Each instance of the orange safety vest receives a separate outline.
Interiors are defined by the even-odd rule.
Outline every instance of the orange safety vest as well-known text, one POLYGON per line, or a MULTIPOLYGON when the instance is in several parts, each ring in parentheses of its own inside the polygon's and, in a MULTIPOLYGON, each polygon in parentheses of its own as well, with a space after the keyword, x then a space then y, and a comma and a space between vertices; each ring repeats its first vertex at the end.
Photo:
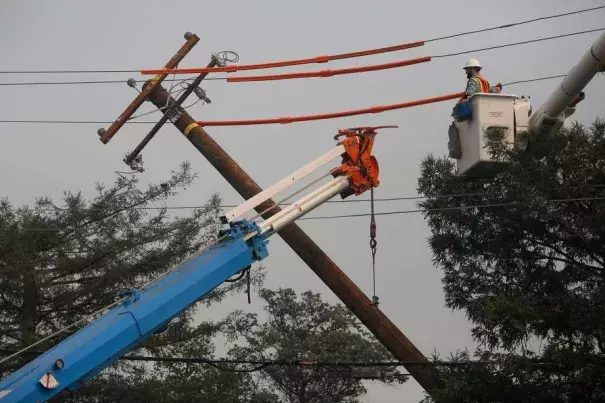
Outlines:
MULTIPOLYGON (((474 77, 468 80, 476 80, 480 87, 478 93, 490 93, 491 89, 491 86, 489 82, 483 77, 479 75, 474 77)), ((458 101, 458 103, 465 101, 467 96, 466 94, 463 94, 458 101)))
POLYGON ((480 92, 483 93, 490 93, 491 87, 490 83, 484 78, 481 76, 477 76, 473 78, 476 79, 480 82, 481 89, 480 92))

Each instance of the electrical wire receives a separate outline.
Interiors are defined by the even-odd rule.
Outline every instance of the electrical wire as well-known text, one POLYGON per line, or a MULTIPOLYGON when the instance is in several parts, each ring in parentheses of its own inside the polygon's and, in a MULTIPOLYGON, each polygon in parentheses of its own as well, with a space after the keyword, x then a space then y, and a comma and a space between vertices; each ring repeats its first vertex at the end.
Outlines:
MULTIPOLYGON (((547 16, 539 17, 531 19, 474 30, 447 35, 426 40, 425 43, 429 43, 464 36, 496 30, 504 29, 532 23, 540 21, 558 18, 605 9, 605 6, 598 6, 590 8, 583 9, 547 16)), ((95 74, 102 73, 138 73, 141 69, 123 69, 119 70, 113 69, 107 69, 85 70, 81 69, 79 70, 6 70, 0 71, 0 74, 86 74, 91 73, 95 74)), ((84 83, 100 83, 98 80, 84 83)), ((124 81, 116 80, 110 82, 120 83, 124 81)), ((397 47, 381 48, 382 49, 391 49, 397 47)), ((12 85, 10 84, 0 83, 0 85, 12 85)), ((205 80, 211 80, 214 78, 208 78, 205 80)), ((66 82, 70 84, 71 82, 66 82)))
MULTIPOLYGON (((452 198, 462 198, 482 196, 487 196, 502 195, 504 191, 500 192, 480 192, 458 193, 454 193, 425 196, 418 195, 416 196, 407 196, 380 198, 375 198, 373 202, 386 202, 407 201, 431 199, 452 198)), ((163 207, 131 207, 125 209, 127 210, 185 210, 202 209, 206 206, 165 206, 163 207)), ((570 186, 549 188, 546 190, 561 190, 594 189, 605 188, 605 184, 596 184, 592 185, 570 186)), ((338 204, 361 203, 370 203, 370 199, 355 198, 348 200, 330 200, 325 202, 325 204, 338 204)), ((52 211, 57 210, 68 210, 68 208, 56 207, 46 207, 42 210, 52 211)), ((223 204, 219 208, 234 208, 238 206, 237 204, 223 204)), ((289 206, 293 203, 277 203, 278 206, 289 206)), ((13 208, 12 211, 16 211, 19 209, 13 208)))
MULTIPOLYGON (((376 362, 340 361, 322 361, 300 360, 246 360, 224 359, 213 359, 201 357, 160 357, 133 355, 129 355, 118 358, 119 361, 151 362, 172 363, 199 364, 208 365, 216 369, 224 372, 245 373, 250 373, 257 372, 272 366, 302 367, 309 368, 358 368, 387 367, 391 368, 405 366, 425 366, 434 365, 434 362, 410 361, 376 362), (229 368, 224 366, 227 365, 254 365, 254 368, 229 368)), ((36 356, 44 354, 42 351, 28 351, 21 354, 36 356)), ((17 351, 12 349, 0 349, 0 354, 5 354, 17 351)), ((411 374, 398 372, 393 376, 400 377, 404 377, 411 376, 411 374)), ((360 379, 365 377, 361 374, 353 377, 360 379)), ((341 373, 341 375, 348 375, 348 373, 341 373)))
MULTIPOLYGON (((452 211, 472 209, 478 209, 513 206, 520 204, 514 201, 512 202, 495 203, 464 206, 459 206, 436 208, 396 211, 375 213, 375 216, 386 216, 407 214, 432 212, 437 211, 452 211)), ((363 213, 359 214, 352 214, 328 216, 323 216, 305 217, 298 219, 298 221, 307 220, 322 220, 331 219, 350 218, 367 217, 371 215, 367 213, 363 213)), ((605 196, 603 197, 569 198, 570 199, 547 199, 542 201, 549 203, 578 202, 576 201, 590 201, 605 200, 605 196)))
MULTIPOLYGON (((175 98, 178 98, 182 92, 186 90, 186 86, 184 87, 181 85, 186 83, 194 79, 188 78, 189 79, 171 80, 176 82, 181 88, 178 90, 174 90, 172 85, 170 91, 169 89, 169 94, 175 98)), ((168 108, 167 104, 164 108, 157 108, 151 111, 140 113, 132 116, 126 121, 130 121, 159 112, 168 108)), ((186 106, 183 106, 183 110, 187 110, 195 105, 202 100, 199 99, 186 106)))
MULTIPOLYGON (((135 361, 154 362, 200 364, 217 364, 271 366, 321 367, 386 367, 419 366, 462 367, 477 365, 502 364, 501 362, 493 360, 444 361, 446 360, 423 361, 415 360, 380 361, 332 360, 323 360, 319 361, 311 360, 263 360, 241 359, 212 358, 200 357, 162 357, 135 355, 126 355, 117 359, 124 361, 135 361)), ((0 349, 0 354, 8 354, 18 351, 14 349, 0 349)), ((40 355, 45 353, 45 351, 28 351, 27 355, 40 355)), ((545 360, 536 358, 530 360, 536 364, 545 360)), ((599 359, 604 365, 605 361, 599 359)))
POLYGON ((505 86, 511 86, 523 83, 527 83, 536 82, 555 79, 562 78, 566 77, 568 75, 564 74, 559 74, 561 75, 548 76, 540 78, 534 79, 523 80, 515 81, 504 84, 502 85, 505 86))
POLYGON ((376 71, 406 67, 418 64, 430 62, 432 57, 426 56, 424 57, 416 58, 399 61, 373 65, 368 65, 364 66, 339 69, 327 69, 316 71, 267 75, 247 76, 239 76, 229 77, 225 80, 229 83, 246 82, 271 81, 320 77, 324 78, 342 75, 376 71))
POLYGON ((331 119, 370 114, 376 114, 389 111, 415 107, 434 103, 438 103, 459 98, 463 95, 463 92, 449 94, 393 104, 369 107, 358 109, 343 111, 308 115, 290 116, 274 118, 259 118, 251 119, 229 120, 197 121, 197 124, 204 127, 233 126, 287 124, 331 119))
POLYGON ((605 27, 575 32, 570 33, 547 37, 515 42, 506 44, 487 47, 463 51, 433 56, 433 58, 444 58, 485 51, 527 44, 540 42, 574 36, 597 32, 605 30, 605 27))
POLYGON ((428 56, 400 61, 375 65, 331 70, 321 70, 317 71, 253 76, 239 76, 229 77, 225 80, 229 83, 258 82, 320 77, 323 78, 341 75, 399 68, 417 64, 429 62, 433 59, 444 58, 471 53, 476 53, 484 51, 540 42, 550 40, 573 36, 605 30, 605 28, 590 30, 554 36, 500 45, 448 54, 433 56, 428 56))
POLYGON ((453 34, 426 40, 427 43, 439 41, 473 34, 480 33, 524 25, 536 22, 541 21, 584 13, 592 11, 596 11, 601 9, 605 9, 605 6, 598 6, 590 8, 564 13, 549 16, 539 17, 535 18, 518 22, 500 25, 482 29, 463 32, 457 34, 453 34))
MULTIPOLYGON (((0 120, 0 123, 14 123, 37 124, 102 124, 111 124, 115 122, 111 121, 100 121, 66 120, 9 120, 3 119, 5 120, 0 120)), ((125 122, 125 124, 156 124, 156 121, 143 121, 135 120, 125 122)))
POLYGON ((208 73, 225 72, 230 73, 238 71, 242 71, 283 67, 294 66, 317 63, 326 63, 330 61, 359 57, 397 51, 407 49, 424 46, 425 41, 417 41, 398 45, 374 49, 331 55, 325 55, 308 58, 274 62, 268 62, 244 65, 233 65, 217 67, 192 68, 178 69, 144 69, 139 72, 144 75, 167 74, 175 73, 176 74, 193 74, 208 73))
MULTIPOLYGON (((0 119, 0 123, 30 124, 96 124, 94 125, 112 124, 114 121, 88 121, 66 120, 42 120, 10 119, 0 119)), ((529 79, 507 84, 503 84, 503 86, 507 86, 513 85, 520 82, 527 83, 537 81, 541 81, 560 77, 564 77, 566 75, 562 75, 558 76, 542 77, 533 79, 529 79)), ((132 121, 130 120, 124 123, 127 124, 155 124, 158 122, 152 121, 142 121, 136 120, 132 121)))
MULTIPOLYGON (((244 70, 252 70, 282 67, 318 63, 325 63, 334 60, 339 60, 391 52, 423 46, 427 41, 419 41, 392 46, 361 51, 334 55, 320 56, 304 59, 298 59, 285 61, 262 63, 246 65, 232 65, 224 67, 202 68, 168 69, 164 68, 160 69, 146 69, 140 71, 144 75, 167 74, 195 74, 206 73, 227 72, 229 73, 244 70)), ((451 37, 460 36, 462 34, 456 34, 451 37)), ((515 26, 513 23, 507 27, 515 26)), ((439 40, 435 38, 433 41, 439 40)))
MULTIPOLYGON (((87 80, 85 81, 70 81, 28 82, 1 82, 0 86, 28 86, 51 85, 67 85, 90 84, 126 84, 127 80, 87 80)), ((221 80, 223 81, 227 79, 227 77, 208 77, 204 79, 204 81, 213 80, 221 80)), ((162 82, 178 82, 190 80, 192 79, 190 78, 184 80, 182 79, 166 79, 162 82)), ((136 83, 144 83, 149 80, 135 80, 136 83)))
MULTIPOLYGON (((479 204, 464 206, 456 206, 409 210, 404 210, 385 212, 376 212, 374 216, 385 216, 432 212, 435 211, 454 211, 472 209, 481 209, 501 207, 507 207, 515 205, 520 205, 519 201, 509 201, 505 202, 479 204)), ((310 220, 324 220, 331 219, 352 218, 367 217, 371 215, 370 213, 361 213, 357 214, 348 214, 328 216, 320 216, 304 217, 297 219, 297 221, 310 220)), ((601 197, 590 197, 576 198, 554 199, 545 199, 540 201, 548 203, 558 203, 584 201, 596 201, 605 200, 605 196, 601 197)), ((0 231, 19 231, 28 232, 60 231, 66 228, 0 228, 0 231)), ((77 226, 71 230, 78 230, 77 226)))
POLYGON ((605 27, 600 29, 590 30, 531 40, 500 45, 472 50, 463 51, 455 53, 417 58, 382 64, 340 69, 315 71, 267 75, 226 77, 227 83, 258 82, 307 78, 314 78, 319 77, 323 78, 341 75, 384 70, 405 67, 417 64, 429 62, 433 59, 451 57, 471 53, 478 53, 484 51, 540 42, 550 40, 573 36, 605 30, 605 27))
POLYGON ((463 92, 456 93, 422 99, 383 106, 376 106, 359 109, 310 115, 303 115, 291 117, 267 118, 255 119, 233 120, 198 121, 197 124, 204 127, 211 126, 231 126, 254 125, 285 124, 332 119, 369 114, 376 114, 388 111, 414 107, 456 99, 462 96, 463 92))
MULTIPOLYGON (((394 66, 406 65, 411 61, 403 61, 401 62, 389 63, 382 65, 368 66, 336 70, 324 70, 316 72, 284 74, 280 75, 237 77, 208 77, 204 80, 220 80, 230 82, 241 82, 254 81, 279 80, 297 78, 322 77, 331 76, 342 74, 348 74, 352 72, 372 71, 381 68, 391 68, 394 66)), ((445 58, 467 54, 534 43, 591 33, 605 30, 605 28, 598 28, 589 30, 581 31, 565 34, 499 45, 432 56, 422 58, 423 62, 432 57, 434 59, 445 58)), ((123 83, 126 81, 118 80, 99 80, 97 81, 74 81, 52 82, 8 82, 0 83, 0 86, 24 86, 47 85, 91 84, 118 83, 123 83)), ((564 77, 566 75, 559 75, 513 82, 502 85, 512 85, 522 83, 545 80, 564 77)), ((183 80, 163 80, 167 82, 191 80, 190 79, 183 80)), ((146 80, 136 80, 137 84, 146 80)))
MULTIPOLYGON (((442 366, 459 366, 473 364, 485 364, 490 362, 484 361, 460 362, 436 361, 380 361, 376 362, 344 360, 332 361, 296 360, 248 360, 228 359, 220 358, 216 359, 201 357, 163 357, 132 355, 128 355, 118 358, 118 360, 127 361, 161 362, 168 363, 208 364, 259 365, 284 366, 299 366, 352 367, 386 367, 435 365, 442 366)), ((0 349, 0 354, 6 354, 15 352, 18 350, 10 349, 0 349)), ((40 355, 46 353, 43 351, 29 351, 28 355, 40 355)))

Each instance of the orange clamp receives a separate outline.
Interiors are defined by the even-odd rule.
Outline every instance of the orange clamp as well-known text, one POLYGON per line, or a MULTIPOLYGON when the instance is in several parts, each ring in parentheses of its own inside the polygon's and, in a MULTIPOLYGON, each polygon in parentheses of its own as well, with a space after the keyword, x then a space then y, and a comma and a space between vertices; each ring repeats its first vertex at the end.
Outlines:
POLYGON ((383 128, 396 128, 399 126, 379 126, 375 127, 362 127, 347 129, 341 129, 335 137, 337 139, 342 136, 346 136, 344 140, 338 142, 344 146, 346 152, 343 155, 343 164, 330 172, 334 177, 345 175, 349 177, 351 182, 351 191, 346 191, 340 195, 344 198, 351 194, 359 195, 371 188, 379 186, 379 166, 377 160, 372 154, 373 147, 377 130, 383 128))

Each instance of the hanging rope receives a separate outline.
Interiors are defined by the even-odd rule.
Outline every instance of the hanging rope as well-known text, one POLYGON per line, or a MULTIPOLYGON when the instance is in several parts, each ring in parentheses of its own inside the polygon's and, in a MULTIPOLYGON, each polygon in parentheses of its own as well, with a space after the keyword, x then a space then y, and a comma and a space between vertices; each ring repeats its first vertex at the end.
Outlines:
POLYGON ((251 280, 250 267, 248 267, 248 268, 246 271, 246 280, 247 284, 246 285, 246 291, 248 302, 248 304, 251 304, 251 280))
POLYGON ((238 282, 239 281, 244 278, 244 275, 246 278, 246 288, 245 292, 247 295, 248 302, 250 305, 251 301, 251 276, 250 272, 251 270, 251 266, 246 267, 246 268, 239 272, 239 276, 225 280, 225 282, 232 283, 238 282))
POLYGON ((376 294, 376 266, 375 259, 377 247, 376 234, 376 226, 374 206, 374 187, 370 188, 371 202, 371 210, 370 233, 370 246, 372 257, 372 266, 373 276, 373 289, 372 304, 378 306, 379 300, 376 294))

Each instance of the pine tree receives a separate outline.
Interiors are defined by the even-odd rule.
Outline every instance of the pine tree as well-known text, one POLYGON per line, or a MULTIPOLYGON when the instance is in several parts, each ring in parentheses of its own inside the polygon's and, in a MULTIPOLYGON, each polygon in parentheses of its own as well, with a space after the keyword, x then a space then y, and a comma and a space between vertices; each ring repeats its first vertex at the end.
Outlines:
MULTIPOLYGON (((179 190, 186 189, 195 178, 188 164, 184 164, 164 182, 140 190, 136 176, 119 175, 112 186, 97 185, 95 197, 88 201, 80 192, 66 192, 59 206, 46 196, 38 199, 33 206, 15 207, 7 200, 0 201, 0 348, 8 351, 24 347, 92 313, 116 300, 121 291, 137 288, 183 260, 214 240, 219 229, 220 198, 215 195, 203 206, 188 214, 171 215, 165 204, 179 190)), ((137 401, 148 401, 148 392, 161 396, 149 385, 161 382, 161 365, 150 366, 134 362, 121 362, 96 379, 87 387, 62 399, 77 401, 137 401)), ((193 345, 205 351, 213 351, 212 338, 221 327, 214 322, 194 322, 194 314, 199 308, 200 303, 170 323, 167 330, 151 338, 136 350, 137 354, 162 356, 181 355, 193 345)), ((220 300, 230 291, 241 290, 244 284, 233 283, 216 290, 203 301, 207 305, 220 300)), ((31 359, 31 355, 24 355, 0 369, 1 376, 31 359)), ((216 370, 205 368, 197 378, 209 377, 231 383, 233 379, 217 377, 216 370)), ((35 348, 43 351, 66 337, 68 333, 35 348)), ((256 285, 263 279, 259 272, 252 277, 256 285)))

